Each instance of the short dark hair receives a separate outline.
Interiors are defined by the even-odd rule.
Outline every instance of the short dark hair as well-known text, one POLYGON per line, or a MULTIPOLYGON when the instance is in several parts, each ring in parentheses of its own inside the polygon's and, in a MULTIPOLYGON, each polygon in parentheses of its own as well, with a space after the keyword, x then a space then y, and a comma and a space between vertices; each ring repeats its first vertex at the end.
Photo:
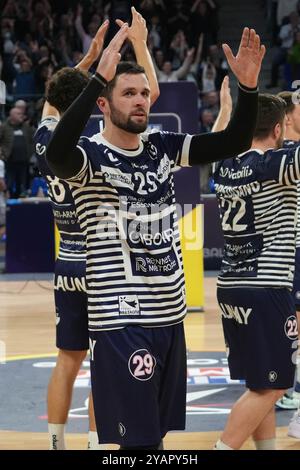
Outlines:
POLYGON ((282 98, 269 94, 260 94, 258 98, 258 113, 255 131, 254 134, 254 138, 260 140, 267 138, 271 133, 277 123, 283 124, 286 112, 286 106, 285 102, 282 98))
POLYGON ((292 98, 293 98, 293 92, 289 91, 283 91, 279 93, 278 92, 277 96, 284 100, 286 104, 286 113, 290 113, 294 110, 295 106, 295 105, 292 98))
POLYGON ((46 100, 61 113, 65 112, 68 108, 88 84, 89 78, 88 74, 78 69, 68 67, 64 67, 54 74, 51 78, 46 87, 46 100))
POLYGON ((141 66, 136 63, 127 61, 122 61, 117 65, 115 77, 111 80, 103 90, 100 96, 102 96, 108 99, 108 100, 111 98, 112 92, 116 84, 117 80, 118 77, 123 74, 130 74, 134 75, 141 74, 145 74, 145 69, 141 66))

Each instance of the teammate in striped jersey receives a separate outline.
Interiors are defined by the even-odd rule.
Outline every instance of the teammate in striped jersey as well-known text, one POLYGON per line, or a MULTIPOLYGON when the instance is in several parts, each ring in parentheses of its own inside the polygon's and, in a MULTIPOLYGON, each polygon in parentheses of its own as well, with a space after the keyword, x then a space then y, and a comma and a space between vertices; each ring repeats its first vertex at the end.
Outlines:
MULTIPOLYGON (((294 103, 297 94, 288 91, 277 94, 286 102, 286 113, 287 117, 286 122, 286 130, 284 143, 284 147, 291 148, 299 145, 300 137, 300 107, 298 102, 294 103)), ((296 381, 292 395, 286 394, 279 400, 277 401, 276 406, 285 409, 298 409, 290 423, 288 430, 288 434, 292 437, 300 438, 300 413, 299 409, 300 401, 300 364, 299 349, 298 353, 296 369, 296 381)), ((300 182, 297 183, 297 222, 296 245, 295 269, 293 287, 292 292, 296 308, 297 314, 298 328, 300 323, 300 182)))
MULTIPOLYGON (((297 181, 300 177, 300 163, 299 148, 282 149, 285 130, 285 102, 280 98, 269 95, 260 95, 258 118, 251 150, 236 157, 214 164, 213 174, 220 212, 225 244, 223 261, 218 280, 217 296, 221 311, 225 341, 228 348, 228 362, 232 379, 245 379, 247 390, 234 406, 220 440, 215 444, 218 449, 239 449, 247 438, 252 435, 258 450, 275 449, 275 414, 274 405, 288 387, 293 385, 298 334, 294 303, 291 291, 293 284, 295 248, 295 234, 297 215, 297 181)), ((229 118, 230 112, 227 117, 215 130, 222 129, 229 118)))
MULTIPOLYGON (((87 301, 85 275, 86 265, 86 242, 79 225, 73 198, 68 184, 58 179, 53 173, 47 164, 45 156, 48 143, 61 115, 84 89, 88 82, 87 72, 89 68, 98 57, 101 52, 108 23, 104 23, 99 29, 93 41, 87 54, 75 69, 66 67, 55 74, 47 88, 46 101, 43 110, 41 122, 34 137, 37 160, 40 173, 46 179, 48 187, 48 193, 52 206, 55 222, 60 234, 60 241, 58 257, 55 265, 54 288, 56 315, 56 345, 59 350, 57 361, 49 382, 47 400, 49 437, 51 450, 65 450, 64 430, 71 402, 73 384, 89 347, 87 316, 87 301)), ((102 449, 106 447, 98 444, 92 397, 90 393, 89 402, 89 426, 88 449, 102 449)))
POLYGON ((163 132, 141 135, 147 127, 150 104, 150 88, 143 69, 129 63, 119 63, 120 57, 119 51, 129 32, 125 23, 104 52, 97 68, 97 72, 85 90, 66 112, 57 126, 47 151, 47 162, 56 175, 67 180, 71 187, 81 227, 87 239, 87 282, 92 384, 96 421, 100 425, 98 430, 100 442, 117 442, 124 448, 160 448, 162 438, 170 429, 185 429, 186 374, 186 353, 182 321, 186 313, 183 272, 175 204, 173 171, 176 166, 188 166, 211 162, 249 148, 255 126, 257 107, 257 79, 265 50, 254 30, 244 29, 238 55, 234 57, 228 45, 223 47, 227 58, 240 83, 238 104, 234 115, 227 129, 219 134, 193 136, 163 132), (104 115, 105 127, 103 133, 89 138, 79 138, 96 101, 104 115))

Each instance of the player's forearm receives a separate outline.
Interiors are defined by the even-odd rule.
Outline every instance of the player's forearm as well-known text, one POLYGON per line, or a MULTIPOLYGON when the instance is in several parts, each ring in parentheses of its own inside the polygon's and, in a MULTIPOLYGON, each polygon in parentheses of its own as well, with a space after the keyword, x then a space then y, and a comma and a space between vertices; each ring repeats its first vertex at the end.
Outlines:
POLYGON ((133 41, 132 43, 136 57, 137 62, 140 66, 144 67, 149 83, 150 87, 150 91, 151 105, 156 101, 160 94, 160 92, 156 74, 154 65, 146 43, 146 41, 133 41))
POLYGON ((239 87, 239 94, 236 107, 232 117, 228 125, 224 131, 207 134, 195 135, 191 141, 190 155, 189 160, 191 165, 195 165, 205 163, 209 163, 233 157, 249 149, 251 145, 256 124, 258 104, 258 89, 253 89, 246 91, 239 87))
POLYGON ((97 58, 94 53, 93 48, 93 40, 88 51, 84 57, 83 56, 82 60, 73 68, 78 69, 84 72, 88 72, 91 67, 97 58))
POLYGON ((223 108, 224 109, 221 108, 218 115, 216 120, 212 128, 212 132, 216 132, 223 131, 228 125, 230 121, 231 113, 231 109, 223 108))
POLYGON ((48 164, 56 176, 63 178, 68 178, 78 173, 82 167, 83 159, 81 152, 76 147, 80 137, 93 110, 96 101, 103 89, 106 85, 106 81, 99 74, 95 74, 88 85, 62 116, 54 132, 51 140, 48 146, 46 155, 48 164))
POLYGON ((83 58, 75 67, 75 68, 85 72, 88 72, 90 68, 94 62, 94 59, 87 54, 83 58))

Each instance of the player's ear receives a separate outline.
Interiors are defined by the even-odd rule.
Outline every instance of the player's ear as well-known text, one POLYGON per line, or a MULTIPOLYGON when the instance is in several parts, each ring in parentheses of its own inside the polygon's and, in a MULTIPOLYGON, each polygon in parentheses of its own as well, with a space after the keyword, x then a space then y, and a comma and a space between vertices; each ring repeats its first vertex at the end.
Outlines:
POLYGON ((282 131, 282 127, 280 123, 277 123, 274 128, 273 131, 274 136, 276 139, 280 136, 282 131))
POLYGON ((98 106, 103 114, 107 107, 107 100, 103 97, 99 97, 96 102, 98 106))

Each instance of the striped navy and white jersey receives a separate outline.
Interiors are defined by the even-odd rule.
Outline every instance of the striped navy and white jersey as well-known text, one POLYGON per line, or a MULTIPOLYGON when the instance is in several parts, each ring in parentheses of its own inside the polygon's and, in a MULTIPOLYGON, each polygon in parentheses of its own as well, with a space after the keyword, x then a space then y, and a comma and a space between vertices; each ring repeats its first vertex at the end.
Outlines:
MULTIPOLYGON (((296 241, 296 248, 300 248, 300 181, 298 181, 297 186, 297 222, 296 241)), ((299 145, 299 141, 288 140, 284 140, 284 147, 287 148, 292 148, 299 145)))
POLYGON ((85 238, 81 231, 77 216, 73 197, 71 193, 69 185, 55 176, 47 164, 45 155, 47 146, 51 138, 58 121, 55 117, 49 116, 41 121, 34 137, 35 149, 37 160, 39 170, 42 176, 46 179, 48 188, 48 193, 51 203, 55 221, 60 234, 60 242, 58 258, 65 261, 86 261, 86 245, 85 238))
POLYGON ((297 219, 297 181, 300 177, 300 164, 299 147, 294 147, 289 149, 269 150, 264 153, 259 150, 251 150, 235 158, 225 160, 213 166, 213 170, 216 194, 218 199, 224 240, 224 253, 221 271, 218 280, 218 287, 250 286, 263 287, 283 287, 292 288, 294 272, 296 227, 297 219))
POLYGON ((124 328, 128 324, 141 325, 147 327, 171 325, 182 321, 186 313, 185 289, 175 201, 173 171, 175 166, 189 166, 188 158, 191 136, 159 132, 141 136, 139 147, 136 151, 127 151, 112 145, 103 138, 102 133, 89 138, 81 138, 78 145, 84 156, 84 163, 80 173, 67 181, 71 186, 81 228, 87 239, 87 262, 86 273, 88 300, 89 330, 124 328))

